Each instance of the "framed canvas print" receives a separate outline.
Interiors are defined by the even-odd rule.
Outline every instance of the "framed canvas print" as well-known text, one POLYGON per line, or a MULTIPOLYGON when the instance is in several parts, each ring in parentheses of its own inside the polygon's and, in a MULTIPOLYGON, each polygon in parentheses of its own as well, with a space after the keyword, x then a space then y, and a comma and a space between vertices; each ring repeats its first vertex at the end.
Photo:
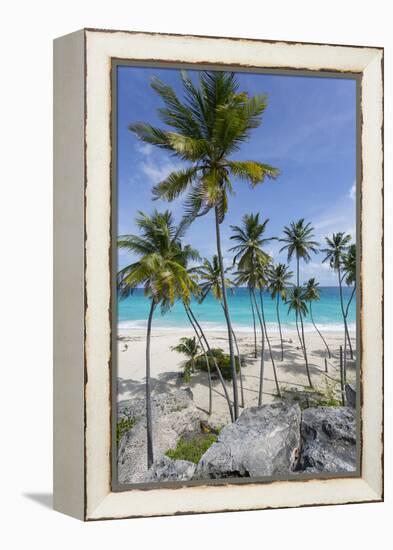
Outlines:
POLYGON ((297 43, 85 29, 54 41, 55 322, 54 343, 54 506, 58 511, 86 520, 382 501, 383 488, 383 48, 297 43))

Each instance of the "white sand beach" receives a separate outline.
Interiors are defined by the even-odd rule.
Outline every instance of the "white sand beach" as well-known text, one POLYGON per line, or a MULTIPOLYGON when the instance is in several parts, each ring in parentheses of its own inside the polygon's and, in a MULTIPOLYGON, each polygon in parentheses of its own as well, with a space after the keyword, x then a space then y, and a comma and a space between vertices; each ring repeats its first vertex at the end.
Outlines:
MULTIPOLYGON (((182 336, 193 336, 192 330, 183 328, 176 330, 153 330, 151 344, 151 380, 153 392, 166 392, 177 388, 190 387, 193 393, 196 406, 202 411, 208 411, 208 384, 206 372, 198 372, 192 376, 188 385, 180 375, 185 357, 171 350, 171 346, 175 346, 182 336)), ((145 395, 145 334, 143 330, 119 329, 118 338, 118 401, 145 395)), ((339 392, 339 348, 344 339, 342 332, 328 332, 324 334, 332 353, 332 357, 328 362, 328 373, 325 372, 326 349, 317 332, 306 332, 305 336, 312 382, 316 389, 325 392, 332 388, 339 392)), ((281 361, 281 351, 279 334, 273 332, 269 335, 281 390, 292 389, 304 390, 308 385, 304 360, 296 332, 283 332, 284 344, 284 361, 281 361)), ((259 373, 260 367, 260 337, 258 337, 258 357, 254 359, 254 333, 239 333, 237 337, 241 355, 244 357, 243 376, 244 399, 246 407, 258 404, 259 373)), ((229 415, 221 384, 216 378, 213 382, 213 415, 216 421, 229 422, 229 415)), ((265 368, 263 398, 263 403, 270 403, 277 400, 272 365, 268 351, 265 349, 265 368)), ((228 351, 226 332, 208 332, 207 337, 211 347, 220 347, 228 351)), ((355 361, 347 361, 347 380, 354 383, 356 375, 355 361)), ((355 333, 350 333, 354 351, 356 347, 355 333)), ((232 381, 226 382, 230 395, 232 395, 232 381)))

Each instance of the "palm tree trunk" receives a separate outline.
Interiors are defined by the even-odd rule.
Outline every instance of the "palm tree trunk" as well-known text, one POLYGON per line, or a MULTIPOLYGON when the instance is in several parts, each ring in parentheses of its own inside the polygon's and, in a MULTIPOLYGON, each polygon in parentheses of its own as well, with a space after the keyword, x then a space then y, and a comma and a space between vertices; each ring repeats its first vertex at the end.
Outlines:
POLYGON ((237 379, 236 366, 235 364, 232 335, 232 327, 229 312, 225 282, 225 277, 221 245, 219 219, 219 213, 216 205, 215 210, 216 240, 217 248, 217 254, 219 262, 223 302, 224 310, 228 332, 228 338, 230 361, 232 374, 233 396, 234 418, 238 419, 239 413, 237 379))
POLYGON ((150 359, 151 326, 155 307, 155 302, 152 298, 148 320, 146 342, 146 384, 145 388, 146 394, 146 414, 147 436, 147 463, 148 469, 151 467, 154 461, 153 445, 152 422, 152 407, 151 400, 150 359))
MULTIPOLYGON (((243 409, 245 405, 244 396, 243 381, 242 368, 242 364, 241 357, 239 349, 236 335, 232 327, 232 333, 237 353, 237 355, 239 363, 239 379, 240 383, 241 399, 241 406, 243 409)), ((220 302, 221 305, 224 310, 224 308, 222 302, 220 302)))
POLYGON ((263 325, 269 349, 270 358, 271 358, 274 376, 276 388, 277 393, 278 397, 281 397, 281 393, 279 385, 278 380, 275 363, 274 360, 271 346, 270 341, 267 330, 265 318, 264 311, 263 292, 261 288, 260 291, 260 297, 263 325))
POLYGON ((259 390, 258 401, 258 406, 262 405, 263 390, 264 374, 264 356, 265 340, 265 336, 262 319, 257 302, 254 289, 252 289, 252 294, 254 302, 255 307, 260 325, 262 341, 261 351, 260 368, 259 390))
POLYGON ((331 358, 331 353, 327 343, 324 338, 322 334, 317 327, 314 321, 312 309, 312 303, 313 302, 309 301, 310 314, 313 325, 315 329, 318 333, 324 344, 326 348, 328 353, 329 359, 331 358))
POLYGON ((254 340, 254 357, 257 358, 257 343, 256 324, 255 315, 253 302, 252 297, 250 290, 249 291, 250 299, 252 314, 253 320, 254 340))
POLYGON ((296 324, 297 332, 303 355, 304 357, 304 349, 302 340, 299 329, 298 318, 298 314, 296 311, 296 324))
MULTIPOLYGON (((351 359, 353 359, 353 352, 349 335, 349 333, 347 321, 348 314, 350 305, 354 296, 356 289, 356 282, 355 284, 346 307, 345 312, 346 332, 346 337, 348 338, 348 342, 350 347, 351 359)), ((346 364, 345 362, 345 366, 346 368, 346 364)), ((345 369, 345 373, 346 375, 346 371, 345 369)))
POLYGON ((232 406, 223 376, 216 360, 211 351, 211 349, 207 339, 201 327, 192 310, 188 306, 188 310, 195 324, 198 328, 207 348, 208 352, 212 358, 215 367, 221 383, 223 388, 224 393, 228 406, 230 414, 231 419, 232 423, 234 420, 234 416, 232 406))
POLYGON ((345 387, 346 379, 346 370, 347 352, 347 339, 345 336, 344 346, 343 365, 343 377, 344 385, 345 387))
POLYGON ((238 345, 237 338, 235 333, 232 328, 232 332, 237 354, 239 365, 239 377, 240 387, 241 401, 241 405, 239 405, 243 408, 245 407, 244 394, 243 382, 242 365, 242 361, 238 345))
POLYGON ((296 255, 297 267, 297 285, 299 288, 300 284, 300 260, 298 255, 296 255))
POLYGON ((356 289, 356 283, 355 283, 349 300, 346 307, 345 314, 346 318, 348 316, 349 308, 355 293, 356 289))
POLYGON ((279 312, 279 295, 277 292, 276 306, 276 310, 279 328, 280 337, 281 347, 281 361, 285 360, 284 359, 284 354, 283 341, 281 325, 280 317, 279 312))
POLYGON ((189 313, 185 304, 183 303, 184 308, 186 312, 188 319, 198 339, 200 345, 202 349, 204 355, 207 368, 208 378, 209 398, 209 402, 208 411, 209 417, 212 413, 212 385, 210 365, 208 357, 200 335, 197 328, 192 319, 189 313))
POLYGON ((306 366, 307 375, 310 387, 313 388, 313 384, 312 383, 310 374, 309 369, 307 353, 306 346, 305 342, 304 329, 302 314, 300 313, 299 312, 300 317, 302 334, 303 344, 304 355, 306 366))
MULTIPOLYGON (((353 359, 353 352, 351 342, 347 325, 346 315, 345 314, 343 301, 342 286, 341 271, 339 266, 338 269, 339 289, 340 295, 340 299, 341 309, 343 317, 345 333, 345 340, 349 339, 348 340, 348 341, 350 352, 351 359, 353 359)), ((345 347, 345 354, 346 352, 346 345, 345 347)))

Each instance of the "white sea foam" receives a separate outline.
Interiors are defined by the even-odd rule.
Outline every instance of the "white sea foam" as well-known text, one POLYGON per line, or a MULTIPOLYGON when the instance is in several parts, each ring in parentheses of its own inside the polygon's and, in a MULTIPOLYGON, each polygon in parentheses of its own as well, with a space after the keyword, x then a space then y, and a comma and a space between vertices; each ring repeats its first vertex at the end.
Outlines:
MULTIPOLYGON (((139 320, 132 320, 122 321, 118 323, 118 330, 146 330, 147 326, 147 320, 143 319, 139 320)), ((198 321, 205 332, 227 332, 227 327, 225 324, 208 321, 198 321)), ((171 332, 180 330, 191 331, 190 325, 173 325, 156 322, 152 325, 154 330, 167 331, 171 332)), ((344 325, 340 323, 327 323, 323 324, 317 324, 318 329, 322 332, 340 332, 344 330, 344 325)), ((253 326, 242 325, 233 323, 233 328, 236 333, 248 333, 253 331, 253 326)), ((282 323, 282 332, 291 331, 296 331, 296 323, 282 323)), ((267 323, 267 330, 271 333, 279 333, 278 324, 274 323, 267 323)), ((305 332, 312 332, 316 330, 311 323, 305 321, 304 326, 305 332)), ((348 329, 352 332, 356 331, 356 323, 350 323, 348 329)), ((257 329, 259 332, 259 325, 257 329)))

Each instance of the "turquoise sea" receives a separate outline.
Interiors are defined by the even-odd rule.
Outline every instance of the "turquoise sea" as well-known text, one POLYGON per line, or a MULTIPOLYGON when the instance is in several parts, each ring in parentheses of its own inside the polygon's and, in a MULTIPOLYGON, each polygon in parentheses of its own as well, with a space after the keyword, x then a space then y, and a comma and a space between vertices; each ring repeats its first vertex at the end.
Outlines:
MULTIPOLYGON (((313 303, 313 311, 314 319, 320 329, 327 331, 335 331, 343 329, 338 287, 320 287, 321 300, 313 303)), ((145 328, 149 310, 149 301, 144 295, 142 289, 137 289, 133 295, 123 300, 118 300, 118 316, 119 328, 132 328, 141 329, 145 328)), ((238 331, 247 331, 252 330, 253 323, 248 290, 244 288, 237 288, 234 294, 228 296, 229 306, 233 326, 238 331)), ((202 304, 192 303, 192 309, 206 330, 227 330, 221 305, 209 294, 202 304)), ((175 329, 179 327, 190 326, 181 303, 177 302, 171 310, 164 315, 157 309, 154 319, 154 327, 162 329, 175 329)), ((264 295, 265 315, 268 328, 273 331, 277 330, 276 304, 267 292, 264 295)), ((295 330, 295 317, 293 313, 288 315, 288 306, 280 302, 280 315, 283 328, 295 330)), ((350 330, 355 330, 356 322, 356 297, 354 297, 350 307, 348 318, 350 330)), ((343 290, 344 302, 348 301, 352 290, 346 286, 343 290)), ((312 328, 310 318, 305 317, 305 327, 307 331, 312 328)))

